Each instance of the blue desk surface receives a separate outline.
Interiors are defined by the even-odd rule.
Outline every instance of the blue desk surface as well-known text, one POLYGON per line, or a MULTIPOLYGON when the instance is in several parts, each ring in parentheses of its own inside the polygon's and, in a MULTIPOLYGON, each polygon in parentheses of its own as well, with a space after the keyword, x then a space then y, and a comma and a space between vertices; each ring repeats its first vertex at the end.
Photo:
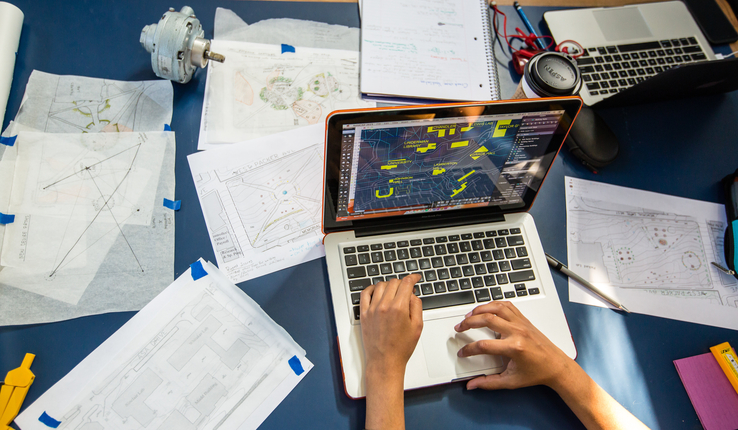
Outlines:
MULTIPOLYGON (((532 210, 546 251, 561 258, 566 257, 564 179, 566 175, 696 199, 723 203, 718 180, 738 167, 738 91, 728 95, 609 110, 600 112, 621 141, 621 156, 597 176, 589 172, 564 149, 556 161, 532 210)), ((700 429, 699 421, 671 361, 709 351, 707 347, 726 341, 738 346, 738 332, 642 315, 626 315, 608 310, 568 302, 567 280, 559 272, 553 275, 579 353, 578 361, 602 387, 653 429, 700 429)), ((170 6, 183 6, 157 0, 114 2, 83 1, 67 2, 12 0, 26 15, 4 128, 18 109, 31 70, 124 80, 154 79, 149 56, 138 43, 142 26, 155 22, 170 6)), ((264 423, 262 429, 309 428, 363 428, 365 403, 344 396, 324 259, 320 259, 239 285, 302 345, 316 366, 264 423)), ((406 417, 409 428, 575 429, 583 427, 558 396, 548 388, 534 387, 512 391, 466 391, 462 384, 453 384, 406 393, 406 417)), ((18 366, 26 351, 37 354, 32 369, 37 376, 26 400, 26 405, 38 398, 133 315, 129 312, 86 317, 59 323, 0 328, 0 374, 18 366)), ((176 215, 175 275, 179 275, 199 257, 215 261, 185 156, 196 151, 205 76, 201 70, 187 86, 175 85, 173 128, 177 136, 176 199, 183 200, 182 208, 176 215)), ((216 5, 234 10, 248 23, 275 17, 299 18, 358 27, 359 20, 357 4, 221 1, 216 5)), ((211 38, 216 4, 202 0, 189 1, 211 38)), ((527 8, 528 17, 535 23, 541 23, 542 8, 527 8)))

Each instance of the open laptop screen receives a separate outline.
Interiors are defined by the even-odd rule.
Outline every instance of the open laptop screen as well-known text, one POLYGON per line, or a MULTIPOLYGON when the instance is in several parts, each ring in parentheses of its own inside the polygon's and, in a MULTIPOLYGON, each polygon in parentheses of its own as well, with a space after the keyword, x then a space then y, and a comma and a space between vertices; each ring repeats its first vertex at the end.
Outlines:
POLYGON ((328 121, 326 163, 327 205, 333 222, 354 224, 366 220, 378 221, 390 217, 410 218, 424 214, 437 214, 466 209, 494 210, 498 212, 526 210, 546 174, 581 103, 579 99, 565 99, 554 102, 526 102, 437 107, 420 107, 340 113, 334 113, 328 121))

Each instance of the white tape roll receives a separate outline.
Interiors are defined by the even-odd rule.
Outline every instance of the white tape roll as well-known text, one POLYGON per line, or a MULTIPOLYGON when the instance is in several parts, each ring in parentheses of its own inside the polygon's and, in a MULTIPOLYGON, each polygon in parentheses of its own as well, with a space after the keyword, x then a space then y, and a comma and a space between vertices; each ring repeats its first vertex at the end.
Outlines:
POLYGON ((23 12, 14 5, 4 2, 0 2, 0 127, 2 126, 12 81, 14 68, 24 16, 23 12))

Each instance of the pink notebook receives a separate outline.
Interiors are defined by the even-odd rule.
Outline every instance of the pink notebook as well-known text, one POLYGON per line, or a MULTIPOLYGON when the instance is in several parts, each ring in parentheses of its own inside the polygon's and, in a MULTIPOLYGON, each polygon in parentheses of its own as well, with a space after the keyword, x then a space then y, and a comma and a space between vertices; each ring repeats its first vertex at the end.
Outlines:
POLYGON ((738 430, 738 395, 723 372, 712 353, 707 353, 674 361, 675 366, 697 414, 705 430, 738 430))

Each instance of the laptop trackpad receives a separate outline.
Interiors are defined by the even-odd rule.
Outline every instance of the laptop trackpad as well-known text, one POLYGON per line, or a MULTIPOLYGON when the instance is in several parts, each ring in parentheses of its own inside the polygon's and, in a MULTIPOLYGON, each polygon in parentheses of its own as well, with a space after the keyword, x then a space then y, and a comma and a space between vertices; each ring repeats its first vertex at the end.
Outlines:
POLYGON ((478 340, 495 338, 495 332, 486 328, 469 330, 463 333, 457 333, 453 327, 460 322, 463 317, 452 317, 442 319, 425 321, 421 339, 429 375, 432 378, 449 376, 451 379, 461 376, 476 373, 496 373, 492 370, 500 372, 505 368, 501 356, 481 355, 472 357, 458 358, 457 351, 467 344, 478 340))
POLYGON ((607 8, 593 11, 594 16, 606 40, 611 41, 618 41, 642 38, 653 37, 651 32, 647 24, 640 11, 635 7, 626 7, 624 8, 607 8))

